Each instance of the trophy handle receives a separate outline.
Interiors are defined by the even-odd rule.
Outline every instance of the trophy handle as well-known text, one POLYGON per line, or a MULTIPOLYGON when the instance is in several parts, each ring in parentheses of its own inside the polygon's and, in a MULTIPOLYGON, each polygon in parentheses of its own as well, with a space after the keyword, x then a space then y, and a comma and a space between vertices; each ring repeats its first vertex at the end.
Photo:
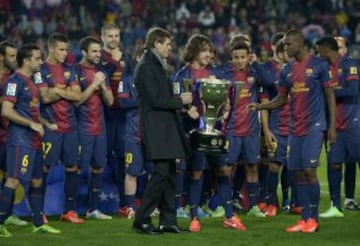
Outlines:
POLYGON ((190 78, 184 78, 183 80, 184 88, 184 92, 192 92, 192 81, 194 81, 190 78))

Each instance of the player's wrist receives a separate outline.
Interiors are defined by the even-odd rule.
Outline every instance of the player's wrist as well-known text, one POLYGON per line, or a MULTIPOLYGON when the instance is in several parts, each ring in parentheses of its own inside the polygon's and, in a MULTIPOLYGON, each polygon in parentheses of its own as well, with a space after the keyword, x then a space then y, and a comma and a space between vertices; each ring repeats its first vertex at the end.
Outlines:
POLYGON ((45 121, 43 125, 47 128, 50 128, 51 127, 51 123, 47 121, 45 121))
POLYGON ((271 134, 271 130, 267 127, 264 127, 264 125, 261 127, 263 127, 263 131, 264 135, 270 135, 271 134))
POLYGON ((93 91, 100 89, 99 88, 99 86, 93 84, 93 85, 90 86, 93 91))
POLYGON ((108 91, 106 86, 105 85, 101 85, 100 88, 102 93, 104 94, 108 93, 106 92, 108 91))
POLYGON ((34 128, 37 123, 33 121, 29 121, 28 123, 28 127, 31 129, 35 129, 34 128))

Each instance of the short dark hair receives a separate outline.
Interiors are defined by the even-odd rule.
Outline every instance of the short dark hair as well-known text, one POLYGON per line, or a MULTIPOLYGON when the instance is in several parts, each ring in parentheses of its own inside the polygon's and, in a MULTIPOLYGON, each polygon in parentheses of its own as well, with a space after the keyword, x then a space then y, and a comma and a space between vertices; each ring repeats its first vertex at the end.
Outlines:
POLYGON ((166 30, 162 28, 158 27, 154 27, 149 29, 146 35, 145 46, 145 47, 149 49, 154 48, 154 45, 157 41, 161 43, 165 42, 165 39, 169 38, 170 40, 172 39, 172 35, 166 30))
POLYGON ((285 52, 284 45, 285 47, 284 42, 284 41, 285 40, 281 39, 276 43, 275 53, 278 55, 279 53, 283 53, 285 52))
POLYGON ((80 41, 80 47, 81 51, 83 50, 87 52, 90 45, 94 43, 101 45, 99 44, 101 44, 99 40, 96 38, 92 36, 87 36, 83 38, 80 41))
POLYGON ((230 50, 232 45, 233 46, 235 43, 242 42, 249 42, 251 44, 252 41, 250 35, 241 33, 239 33, 234 35, 230 38, 229 43, 230 50))
POLYGON ((34 44, 30 43, 31 44, 26 44, 20 48, 17 54, 17 55, 16 59, 19 67, 21 67, 23 64, 25 59, 30 59, 33 55, 33 51, 36 50, 40 50, 39 46, 38 46, 34 44))
POLYGON ((204 35, 200 34, 195 34, 190 37, 186 45, 184 55, 184 60, 187 62, 192 62, 198 55, 202 50, 203 52, 204 47, 208 46, 213 53, 214 49, 213 45, 208 37, 204 35))
POLYGON ((284 32, 277 32, 279 33, 275 33, 271 38, 271 45, 276 45, 279 41, 279 40, 283 39, 283 38, 285 34, 284 32))
POLYGON ((337 42, 335 38, 331 36, 325 36, 317 41, 316 44, 318 46, 322 46, 330 49, 330 50, 338 52, 339 47, 338 46, 337 42))
POLYGON ((69 42, 68 38, 64 34, 58 33, 52 33, 49 37, 47 42, 48 48, 50 47, 54 47, 58 41, 59 42, 67 43, 69 42))
POLYGON ((4 56, 6 55, 6 48, 10 48, 8 47, 16 49, 16 45, 6 40, 1 42, 0 43, 0 54, 4 56))
POLYGON ((295 37, 296 39, 304 44, 305 40, 304 36, 303 36, 302 32, 296 29, 291 29, 285 33, 286 38, 287 37, 292 36, 290 37, 295 37))
POLYGON ((135 59, 143 54, 145 49, 143 45, 140 45, 136 46, 133 54, 133 58, 135 59))
POLYGON ((233 52, 235 50, 246 50, 249 54, 250 52, 250 47, 244 42, 236 42, 238 43, 234 43, 230 48, 230 51, 233 52))

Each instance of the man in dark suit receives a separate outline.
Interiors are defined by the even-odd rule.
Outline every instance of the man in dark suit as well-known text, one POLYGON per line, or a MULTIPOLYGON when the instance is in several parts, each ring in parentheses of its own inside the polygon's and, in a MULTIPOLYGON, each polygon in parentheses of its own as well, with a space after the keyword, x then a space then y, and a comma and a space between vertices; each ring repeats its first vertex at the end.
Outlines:
POLYGON ((142 202, 136 213, 133 229, 140 233, 153 234, 157 234, 163 232, 172 232, 177 233, 184 232, 177 225, 175 203, 174 197, 175 193, 176 158, 185 158, 189 151, 185 139, 185 134, 181 125, 178 119, 177 112, 183 109, 184 105, 188 104, 192 102, 192 93, 183 93, 179 96, 174 96, 171 82, 167 76, 166 67, 166 59, 170 53, 171 49, 171 34, 165 30, 160 28, 151 28, 147 33, 145 46, 146 50, 138 65, 135 67, 134 81, 138 94, 140 117, 140 127, 143 152, 145 159, 150 160, 154 163, 154 169, 150 180, 147 185, 142 202), (150 214, 155 208, 159 208, 160 212, 159 226, 157 230, 151 222, 150 214))

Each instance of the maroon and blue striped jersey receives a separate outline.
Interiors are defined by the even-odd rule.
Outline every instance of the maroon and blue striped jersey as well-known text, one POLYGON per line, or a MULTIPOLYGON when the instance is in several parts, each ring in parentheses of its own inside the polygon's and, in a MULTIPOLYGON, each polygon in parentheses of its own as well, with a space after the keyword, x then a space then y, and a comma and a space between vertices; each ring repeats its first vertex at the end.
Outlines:
POLYGON ((348 56, 341 56, 331 65, 331 69, 333 80, 334 90, 336 98, 336 130, 345 130, 351 128, 359 127, 360 120, 359 89, 359 77, 358 64, 355 60, 348 56))
POLYGON ((232 84, 229 95, 231 108, 229 116, 225 125, 225 130, 228 135, 237 136, 249 136, 255 134, 259 134, 260 127, 259 122, 258 112, 248 110, 246 106, 250 103, 259 101, 259 93, 261 87, 258 74, 255 70, 249 67, 249 68, 243 71, 239 71, 231 66, 227 66, 228 68, 225 72, 226 79, 232 82, 232 84), (242 90, 239 90, 239 86, 238 82, 242 82, 243 85, 242 90))
POLYGON ((118 95, 117 97, 119 101, 121 108, 125 110, 126 114, 125 129, 124 138, 128 141, 136 143, 140 143, 140 136, 139 119, 139 115, 137 103, 137 94, 136 89, 131 79, 125 79, 119 87, 118 91, 118 95))
POLYGON ((287 64, 281 72, 279 86, 279 93, 288 95, 290 92, 290 125, 289 134, 296 136, 304 136, 309 134, 313 130, 323 131, 327 129, 325 98, 323 87, 331 87, 332 84, 330 68, 327 62, 323 59, 309 54, 303 61, 293 61, 287 64))
MULTIPOLYGON (((41 107, 41 113, 42 117, 52 123, 56 123, 58 127, 57 133, 67 133, 75 129, 76 129, 76 123, 75 108, 73 102, 72 102, 63 98, 55 102, 47 104, 43 104, 41 107)), ((55 88, 65 89, 69 87, 78 85, 75 72, 72 66, 65 64, 58 64, 54 65, 46 62, 41 66, 41 80, 35 80, 35 83, 38 88, 46 87, 51 88, 55 88)))
MULTIPOLYGON (((114 98, 116 98, 118 93, 119 83, 124 80, 124 79, 130 75, 130 71, 131 69, 129 60, 125 54, 119 62, 113 59, 111 54, 104 50, 102 50, 101 53, 101 69, 104 70, 109 78, 111 90, 113 94, 114 98)), ((118 100, 114 100, 114 104, 110 107, 115 108, 119 108, 119 104, 118 100)))
MULTIPOLYGON (((102 98, 101 91, 96 91, 84 102, 78 107, 76 112, 77 118, 77 122, 78 130, 79 134, 88 135, 92 135, 96 136, 105 133, 106 130, 104 116, 104 106, 102 98)), ((104 72, 98 67, 90 67, 79 64, 75 66, 75 70, 79 81, 81 90, 82 92, 93 83, 95 74, 99 71, 104 72)), ((106 80, 106 85, 110 90, 109 82, 110 81, 106 80)))
MULTIPOLYGON (((0 146, 3 145, 5 145, 7 140, 7 136, 8 120, 3 117, 2 118, 0 114, 0 146)), ((4 74, 0 74, 0 95, 1 99, 0 100, 3 100, 2 97, 4 95, 5 85, 8 79, 13 73, 13 71, 9 71, 11 72, 4 74)))
MULTIPOLYGON (((40 109, 40 105, 38 91, 32 79, 18 72, 16 72, 8 79, 5 86, 3 100, 8 101, 14 103, 14 110, 20 115, 25 118, 30 119, 35 122, 39 123, 40 109)), ((41 148, 41 137, 39 133, 33 130, 26 126, 20 125, 16 123, 10 121, 9 123, 7 139, 7 145, 12 146, 17 145, 38 150, 41 148)))
MULTIPOLYGON (((279 63, 273 60, 269 60, 269 61, 262 64, 260 69, 262 70, 260 79, 263 86, 262 94, 261 92, 260 97, 262 98, 266 98, 270 100, 274 99, 278 93, 279 81, 280 73, 282 68, 279 63)), ((290 106, 290 100, 288 100, 287 104, 280 108, 274 109, 269 111, 269 127, 272 132, 277 135, 284 136, 288 135, 289 128, 290 106)))

